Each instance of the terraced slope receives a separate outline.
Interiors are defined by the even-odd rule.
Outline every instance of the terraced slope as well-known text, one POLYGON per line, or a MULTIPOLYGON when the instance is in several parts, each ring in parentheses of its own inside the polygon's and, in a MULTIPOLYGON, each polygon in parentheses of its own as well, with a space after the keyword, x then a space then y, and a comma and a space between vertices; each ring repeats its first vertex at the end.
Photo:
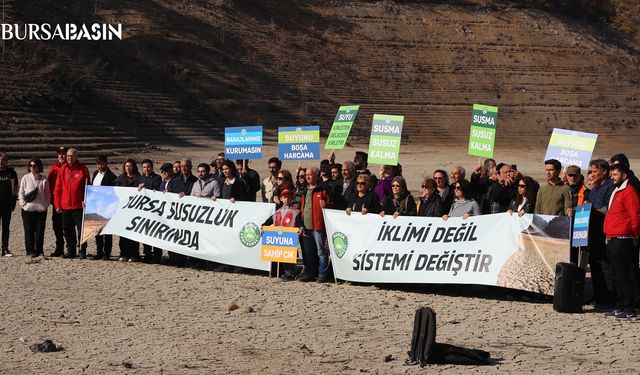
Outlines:
MULTIPOLYGON (((45 45, 42 53, 55 48, 67 58, 69 71, 94 66, 78 95, 65 104, 40 100, 38 105, 0 105, 1 146, 22 157, 57 146, 70 131, 75 138, 66 139, 91 152, 105 150, 114 155, 124 155, 150 146, 183 145, 198 147, 205 139, 218 138, 225 125, 262 124, 272 140, 278 125, 320 124, 326 133, 339 104, 356 103, 362 105, 351 142, 366 142, 373 112, 405 115, 404 142, 428 146, 466 144, 472 104, 478 102, 500 106, 497 147, 544 148, 553 127, 600 133, 598 150, 637 152, 628 142, 640 137, 640 46, 637 42, 606 30, 534 10, 510 7, 374 2, 295 2, 127 0, 90 9, 81 8, 81 2, 35 1, 15 3, 17 17, 32 22, 68 22, 72 18, 124 23, 125 41, 63 45, 45 45)), ((20 92, 28 90, 16 84, 4 88, 20 92)), ((11 82, 10 76, 0 68, 0 75, 11 82)))

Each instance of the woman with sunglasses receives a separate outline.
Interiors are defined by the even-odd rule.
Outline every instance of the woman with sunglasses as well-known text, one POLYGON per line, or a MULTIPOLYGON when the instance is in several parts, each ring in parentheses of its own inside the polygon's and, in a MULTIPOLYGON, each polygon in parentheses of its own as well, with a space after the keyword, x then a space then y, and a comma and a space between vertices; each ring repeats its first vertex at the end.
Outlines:
POLYGON ((528 213, 534 213, 537 191, 535 187, 536 183, 531 177, 526 176, 519 180, 517 186, 517 196, 510 202, 508 211, 509 215, 516 211, 520 217, 528 213))
POLYGON ((47 212, 51 199, 51 194, 49 184, 47 177, 42 174, 43 169, 43 165, 40 159, 32 158, 28 165, 28 173, 22 177, 19 188, 18 197, 18 202, 22 208, 21 212, 23 221, 26 255, 30 257, 34 257, 43 255, 44 233, 45 229, 47 212))
POLYGON ((306 168, 299 167, 297 171, 297 175, 295 183, 295 194, 293 202, 293 206, 297 209, 301 209, 301 200, 303 199, 303 195, 306 190, 307 185, 306 176, 306 168))
POLYGON ((357 177, 355 186, 356 188, 356 194, 349 197, 347 204, 346 214, 351 216, 351 212, 359 212, 364 215, 368 213, 380 213, 380 204, 377 195, 370 188, 370 184, 371 180, 369 175, 361 174, 357 177))
POLYGON ((466 180, 462 180, 455 185, 454 189, 455 199, 450 209, 449 213, 443 216, 443 220, 447 221, 449 217, 461 217, 466 220, 470 216, 476 216, 481 215, 481 211, 479 205, 473 198, 473 191, 470 182, 466 180))
POLYGON ((407 189, 407 185, 405 179, 399 175, 393 178, 391 185, 391 193, 387 195, 382 205, 382 210, 379 215, 383 217, 387 214, 391 214, 395 219, 399 216, 415 216, 417 213, 416 204, 413 197, 407 189))
POLYGON ((434 217, 441 217, 443 214, 443 203, 438 191, 436 181, 432 178, 425 178, 425 179, 422 185, 422 195, 418 202, 417 211, 417 216, 434 217))
MULTIPOLYGON (((276 180, 276 185, 273 190, 273 202, 276 203, 276 210, 282 207, 282 203, 280 197, 282 191, 287 190, 293 194, 295 190, 291 172, 287 170, 280 170, 277 175, 276 180)), ((291 199, 288 203, 292 203, 291 199)))

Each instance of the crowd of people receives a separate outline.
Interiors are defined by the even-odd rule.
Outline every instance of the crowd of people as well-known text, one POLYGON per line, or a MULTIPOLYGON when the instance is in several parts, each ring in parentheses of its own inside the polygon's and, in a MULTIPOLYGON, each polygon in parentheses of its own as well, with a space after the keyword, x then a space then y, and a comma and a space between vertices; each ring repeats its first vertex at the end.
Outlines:
MULTIPOLYGON (((572 216, 576 207, 585 203, 592 203, 589 231, 588 260, 591 272, 595 307, 618 319, 636 319, 635 309, 640 307, 640 277, 638 243, 640 232, 640 184, 624 154, 616 154, 608 160, 592 159, 585 175, 579 166, 567 166, 561 179, 562 164, 553 158, 544 162, 546 181, 540 183, 520 172, 515 164, 501 163, 489 158, 469 173, 461 166, 455 166, 448 172, 440 168, 424 178, 417 194, 413 195, 404 177, 401 165, 385 165, 375 174, 368 169, 367 153, 358 150, 352 160, 336 163, 333 153, 318 165, 290 171, 282 168, 282 161, 275 157, 268 158, 269 176, 263 179, 250 167, 248 160, 228 160, 222 152, 211 163, 199 163, 194 176, 192 160, 188 159, 162 164, 156 175, 153 161, 127 159, 122 166, 122 173, 117 176, 109 169, 107 156, 98 156, 93 174, 79 161, 77 149, 61 147, 57 150, 57 159, 45 176, 42 162, 37 157, 30 160, 27 172, 19 182, 15 169, 8 167, 8 156, 0 151, 0 219, 2 223, 2 256, 9 256, 9 226, 12 211, 19 205, 22 213, 26 255, 34 257, 44 255, 44 236, 48 207, 53 204, 52 221, 56 242, 52 257, 87 258, 87 243, 80 243, 80 233, 83 219, 84 191, 87 184, 148 189, 212 199, 228 199, 232 201, 256 201, 257 197, 276 206, 276 214, 264 224, 300 228, 303 269, 298 275, 294 266, 284 266, 283 280, 327 282, 330 278, 330 266, 322 208, 344 210, 347 215, 361 214, 439 217, 443 219, 501 213, 514 215, 535 214, 572 216)), ((163 250, 144 244, 142 257, 139 242, 121 237, 118 241, 120 262, 162 262, 163 250)), ((96 250, 93 259, 110 260, 113 244, 112 235, 99 235, 95 237, 96 250)), ((187 262, 187 257, 168 252, 168 262, 181 267, 187 262)), ((578 262, 578 249, 571 248, 571 262, 578 262)), ((234 269, 218 264, 216 270, 227 271, 234 269)))

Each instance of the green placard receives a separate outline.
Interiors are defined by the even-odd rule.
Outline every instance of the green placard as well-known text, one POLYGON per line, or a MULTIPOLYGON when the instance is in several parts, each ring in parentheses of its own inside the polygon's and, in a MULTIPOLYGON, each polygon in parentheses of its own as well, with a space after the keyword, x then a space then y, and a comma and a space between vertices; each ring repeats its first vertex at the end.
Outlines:
POLYGON ((496 130, 498 107, 479 104, 474 104, 472 114, 472 122, 470 131, 468 151, 469 155, 491 158, 493 157, 494 146, 496 130))
POLYGON ((374 114, 368 152, 368 162, 376 164, 397 165, 398 161, 401 138, 404 116, 399 116, 374 114))
POLYGON ((351 106, 341 106, 338 110, 324 148, 327 149, 343 149, 350 131, 359 109, 359 105, 353 105, 351 106))

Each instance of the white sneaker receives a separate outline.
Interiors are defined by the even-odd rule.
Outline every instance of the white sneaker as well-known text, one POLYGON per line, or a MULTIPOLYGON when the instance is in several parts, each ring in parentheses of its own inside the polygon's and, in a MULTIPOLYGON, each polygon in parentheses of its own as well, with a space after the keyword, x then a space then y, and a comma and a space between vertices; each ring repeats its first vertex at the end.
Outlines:
POLYGON ((120 257, 119 260, 121 262, 128 262, 129 260, 129 258, 125 257, 120 257))
POLYGON ((3 255, 5 257, 11 257, 14 255, 8 251, 10 250, 6 250, 3 255))

